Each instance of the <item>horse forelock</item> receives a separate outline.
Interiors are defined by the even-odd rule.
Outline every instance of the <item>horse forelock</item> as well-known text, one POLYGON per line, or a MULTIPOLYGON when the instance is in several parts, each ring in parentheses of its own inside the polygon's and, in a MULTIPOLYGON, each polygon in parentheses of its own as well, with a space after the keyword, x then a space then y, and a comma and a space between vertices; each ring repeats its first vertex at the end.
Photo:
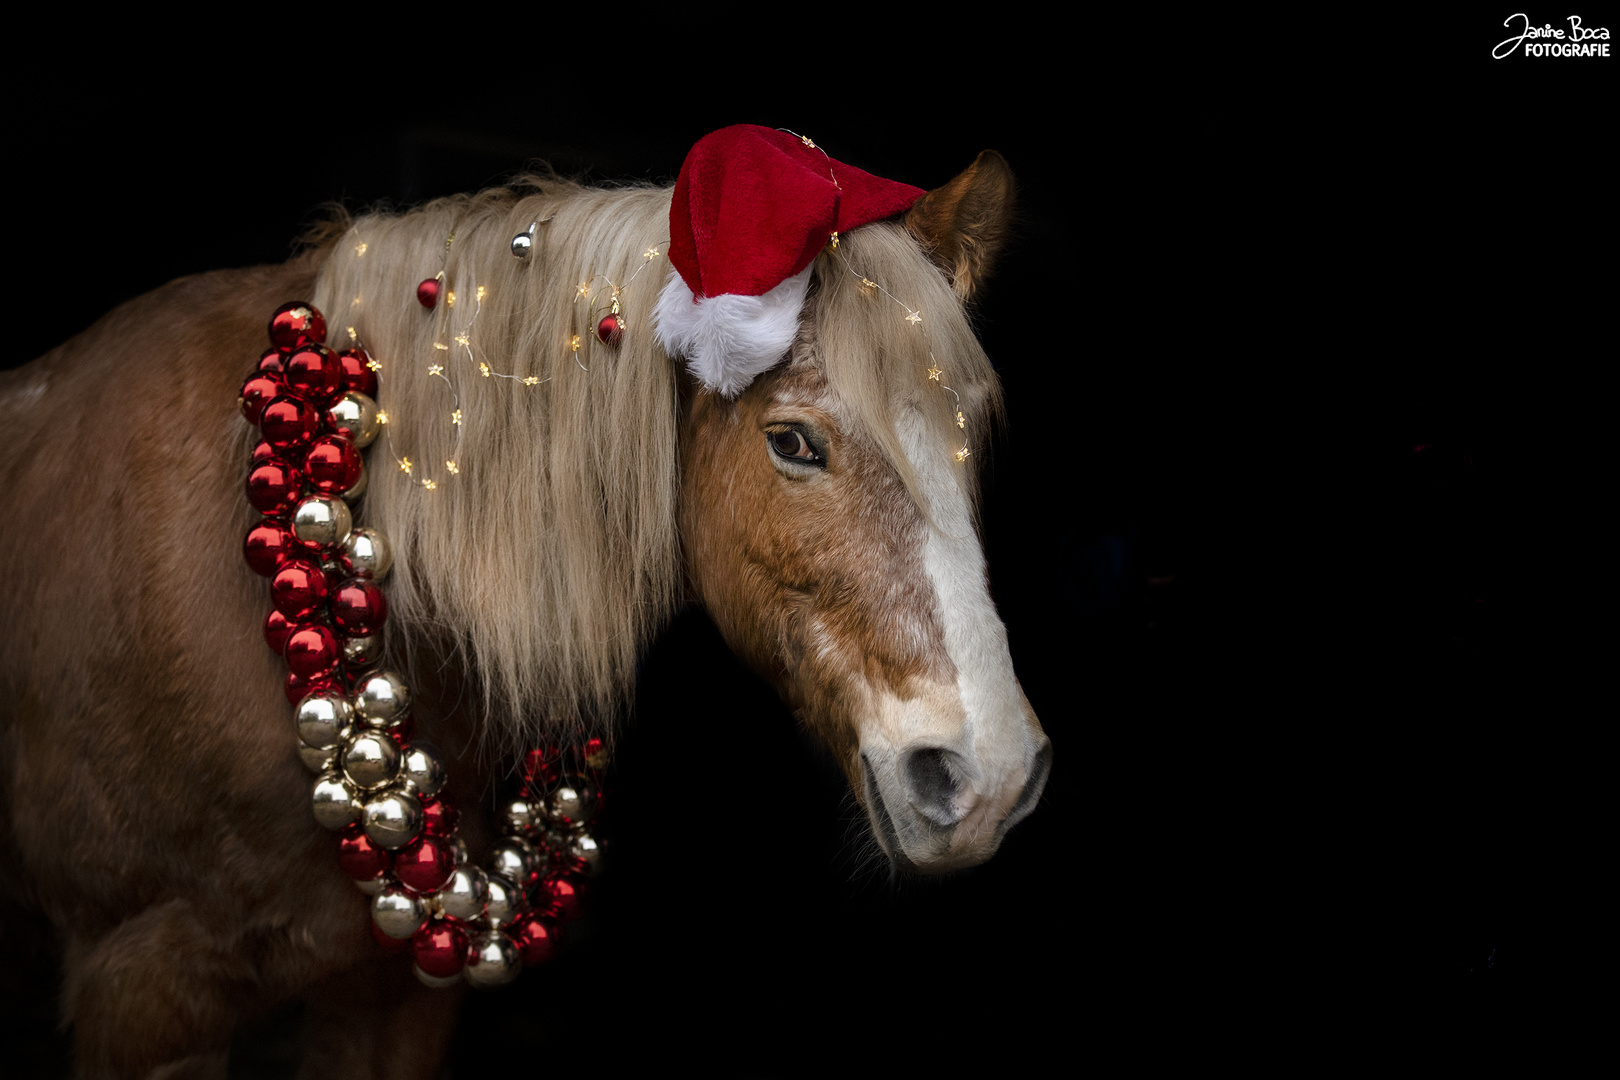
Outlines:
POLYGON ((475 673, 489 735, 502 751, 548 727, 609 720, 629 702, 637 656, 679 602, 680 575, 675 516, 678 486, 676 373, 646 321, 669 271, 666 260, 643 257, 668 239, 668 190, 594 190, 540 178, 534 194, 500 191, 440 200, 399 216, 360 217, 335 245, 319 276, 315 304, 328 314, 333 344, 348 345, 348 327, 381 365, 379 403, 389 422, 367 458, 371 476, 360 522, 382 528, 399 553, 390 590, 393 661, 407 668, 427 658, 415 645, 428 637, 475 673), (616 349, 600 343, 593 331, 609 300, 616 283, 626 326, 616 349), (414 300, 417 284, 442 269, 455 301, 427 311, 414 300), (545 218, 527 260, 509 251, 512 235, 545 218))
POLYGON ((815 360, 825 375, 828 392, 848 430, 861 433, 895 469, 912 500, 929 516, 928 494, 901 436, 901 428, 915 425, 929 454, 951 459, 965 446, 971 455, 952 470, 970 505, 977 506, 978 463, 1002 417, 1000 384, 949 281, 898 223, 887 222, 866 226, 842 237, 838 248, 818 255, 814 318, 815 360), (937 380, 929 377, 931 367, 942 372, 937 380))

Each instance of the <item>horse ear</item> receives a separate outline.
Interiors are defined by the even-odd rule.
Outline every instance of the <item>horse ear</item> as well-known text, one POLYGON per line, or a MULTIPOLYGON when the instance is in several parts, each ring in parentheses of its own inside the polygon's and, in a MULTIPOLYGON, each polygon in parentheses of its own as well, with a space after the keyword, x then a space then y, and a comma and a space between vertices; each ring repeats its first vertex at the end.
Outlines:
POLYGON ((1015 198, 1016 185, 1009 165, 999 153, 987 149, 963 172, 943 186, 923 196, 905 215, 906 228, 950 279, 958 297, 966 302, 977 291, 997 258, 1009 231, 1015 198))

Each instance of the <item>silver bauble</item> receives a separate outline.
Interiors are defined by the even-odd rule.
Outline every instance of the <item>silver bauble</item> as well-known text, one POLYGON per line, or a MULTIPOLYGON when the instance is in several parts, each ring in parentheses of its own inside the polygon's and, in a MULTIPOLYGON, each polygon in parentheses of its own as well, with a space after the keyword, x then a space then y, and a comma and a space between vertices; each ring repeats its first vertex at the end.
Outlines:
POLYGON ((295 724, 302 742, 310 747, 321 748, 335 747, 341 742, 354 719, 354 710, 347 697, 337 693, 317 692, 305 696, 295 708, 295 724))
POLYGON ((516 946, 505 934, 498 931, 491 931, 471 936, 464 975, 468 983, 478 988, 487 989, 503 985, 515 978, 522 968, 516 946))
POLYGON ((414 796, 396 789, 389 789, 373 797, 363 805, 364 826, 368 837, 388 850, 398 850, 410 842, 420 830, 422 816, 419 802, 414 796))
POLYGON ((447 772, 435 748, 426 743, 412 743, 406 749, 400 768, 400 780, 404 789, 424 800, 433 798, 443 787, 447 778, 447 772))
POLYGON ((498 825, 503 833, 518 835, 524 834, 536 824, 533 808, 528 801, 520 798, 503 805, 498 816, 498 825))
POLYGON ((392 727, 403 721, 409 712, 410 692, 403 680, 392 672, 380 671, 365 675, 356 685, 354 695, 356 713, 362 721, 374 728, 392 727))
POLYGON ((452 838, 452 847, 454 854, 454 864, 459 867, 473 864, 470 853, 464 839, 458 834, 452 838))
POLYGON ((584 825, 595 811, 597 799, 595 787, 590 781, 578 776, 565 776, 560 785, 549 794, 544 803, 544 815, 549 822, 555 825, 572 828, 584 825))
POLYGON ((349 538, 352 526, 352 518, 348 506, 342 499, 321 495, 315 495, 306 498, 296 505, 291 516, 291 530, 301 543, 324 549, 336 548, 349 538))
POLYGON ((348 434, 356 447, 362 449, 370 445, 378 435, 380 426, 377 421, 378 411, 377 403, 367 395, 353 390, 346 392, 328 411, 328 417, 337 429, 348 434))
POLYGON ((523 891, 511 881, 497 874, 488 874, 487 879, 487 889, 488 897, 485 904, 485 916, 491 926, 498 928, 510 924, 527 906, 523 891))
POLYGON ((338 746, 312 747, 301 742, 299 748, 300 759, 309 771, 318 776, 333 770, 337 765, 338 746))
POLYGON ((345 745, 342 757, 343 772, 355 786, 364 790, 374 790, 392 782, 397 774, 400 754, 398 746, 390 736, 384 733, 364 730, 355 734, 345 745))
POLYGON ((386 576, 392 565, 391 547, 383 533, 371 527, 362 526, 353 529, 343 547, 343 557, 351 572, 357 575, 368 575, 374 580, 379 581, 386 576))
POLYGON ((582 832, 572 838, 566 850, 568 857, 583 867, 585 873, 593 875, 600 869, 602 855, 600 843, 588 833, 582 832))
POLYGON ((542 864, 540 854, 529 841, 521 837, 507 836, 495 842, 488 865, 491 871, 524 886, 536 876, 542 864))
POLYGON ((489 878, 478 867, 460 866, 454 871, 450 880, 436 895, 440 908, 445 915, 465 921, 472 921, 482 917, 489 897, 489 878))
POLYGON ((535 235, 540 221, 535 219, 526 230, 515 235, 512 239, 509 246, 513 256, 520 259, 527 259, 533 247, 535 235))
POLYGON ((370 635, 355 637, 340 637, 339 640, 344 662, 352 667, 365 667, 377 663, 383 656, 383 634, 379 632, 370 635))
POLYGON ((353 882, 357 889, 366 895, 374 897, 379 894, 392 883, 391 878, 386 873, 375 878, 367 880, 354 880, 353 882))
POLYGON ((352 786, 338 773, 328 773, 317 779, 312 792, 312 808, 317 822, 328 829, 340 829, 359 819, 361 812, 361 805, 352 786))
POLYGON ((403 940, 410 937, 425 924, 428 916, 426 906, 422 898, 396 883, 385 888, 373 898, 371 908, 373 920, 383 933, 396 940, 403 940))

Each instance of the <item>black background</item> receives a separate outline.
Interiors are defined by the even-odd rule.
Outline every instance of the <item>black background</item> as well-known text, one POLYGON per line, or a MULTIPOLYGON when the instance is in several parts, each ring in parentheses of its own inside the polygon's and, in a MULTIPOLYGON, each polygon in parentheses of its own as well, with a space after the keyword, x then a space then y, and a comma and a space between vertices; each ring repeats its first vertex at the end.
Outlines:
MULTIPOLYGON (((34 357, 116 304, 186 272, 280 260, 322 201, 402 204, 499 182, 535 158, 594 180, 672 180, 693 140, 730 122, 788 126, 872 173, 933 188, 991 146, 1007 156, 1021 182, 1020 229, 975 318, 1006 386, 1009 422, 990 455, 984 542, 1019 676, 1057 752, 1042 805, 986 867, 944 882, 897 880, 858 854, 863 827, 835 769, 695 611, 680 617, 649 655, 615 775, 614 856, 580 940, 554 967, 474 1002, 457 1040, 456 1073, 486 1062, 608 1072, 649 1059, 755 1076, 956 1063, 965 1054, 1080 1062, 1102 1049, 1155 1061, 1228 1044, 1264 1050, 1304 1024, 1368 1034, 1433 1031, 1557 994, 1571 968, 1613 965, 1594 956, 1598 710, 1579 693, 1598 646, 1585 630, 1603 563, 1584 529, 1609 491, 1591 480, 1614 344, 1613 102, 1617 59, 1489 59, 1502 16, 1484 11, 1454 23, 1359 10, 1295 25, 1090 16, 1082 29, 1024 26, 720 33, 612 12, 560 26, 419 27, 381 39, 270 25, 203 49, 155 44, 38 57, 13 72, 12 176, 26 180, 12 226, 14 359, 34 357)), ((233 1071, 281 1076, 296 1009, 243 1036, 233 1071)))

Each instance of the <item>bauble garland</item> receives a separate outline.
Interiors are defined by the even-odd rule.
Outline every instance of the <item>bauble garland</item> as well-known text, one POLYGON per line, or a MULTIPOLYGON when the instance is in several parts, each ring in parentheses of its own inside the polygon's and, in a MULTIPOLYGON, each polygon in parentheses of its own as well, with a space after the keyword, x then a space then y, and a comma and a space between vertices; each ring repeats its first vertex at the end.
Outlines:
POLYGON ((317 776, 310 799, 317 823, 339 833, 337 863, 371 901, 372 933, 387 950, 410 951, 416 978, 430 986, 498 987, 556 952, 562 923, 578 915, 587 879, 600 865, 600 845, 592 829, 601 805, 601 775, 607 756, 599 739, 574 748, 548 747, 525 754, 521 795, 501 808, 501 834, 483 868, 473 864, 458 831, 443 761, 431 745, 411 739, 410 689, 399 675, 379 668, 388 605, 379 584, 393 564, 388 539, 376 529, 355 526, 349 507, 367 487, 361 453, 378 435, 377 366, 361 345, 338 352, 326 346, 326 320, 311 304, 293 301, 278 308, 269 321, 270 345, 241 389, 240 408, 264 436, 251 453, 247 499, 263 516, 244 538, 244 554, 250 569, 270 579, 271 610, 264 624, 265 641, 289 666, 284 689, 293 710, 301 761, 317 776))

